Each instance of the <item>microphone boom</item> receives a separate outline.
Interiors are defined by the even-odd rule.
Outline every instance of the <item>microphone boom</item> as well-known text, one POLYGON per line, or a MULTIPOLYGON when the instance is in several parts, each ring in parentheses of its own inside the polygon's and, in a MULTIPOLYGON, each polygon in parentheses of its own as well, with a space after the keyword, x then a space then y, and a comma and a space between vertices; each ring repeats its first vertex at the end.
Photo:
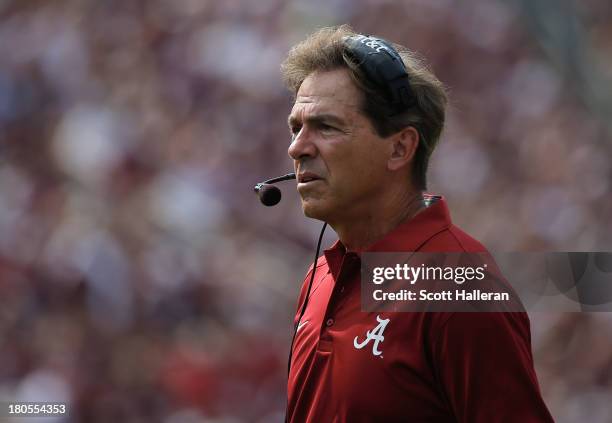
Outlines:
POLYGON ((261 202, 266 206, 273 206, 279 203, 282 197, 280 189, 271 184, 287 180, 296 179, 295 173, 290 173, 285 175, 267 180, 259 183, 254 187, 254 192, 258 195, 261 202))

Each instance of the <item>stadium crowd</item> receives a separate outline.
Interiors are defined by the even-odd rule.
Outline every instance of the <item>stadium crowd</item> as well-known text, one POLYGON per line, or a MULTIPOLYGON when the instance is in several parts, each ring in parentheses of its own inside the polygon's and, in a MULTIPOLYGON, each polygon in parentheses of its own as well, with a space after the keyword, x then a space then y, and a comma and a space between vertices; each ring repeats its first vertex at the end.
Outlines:
MULTIPOLYGON (((320 223, 304 219, 292 183, 283 186, 284 200, 274 209, 261 206, 251 190, 257 181, 290 172, 286 119, 292 100, 280 81, 279 65, 290 46, 316 27, 348 22, 357 30, 396 39, 421 53, 448 87, 452 103, 443 139, 431 162, 430 191, 446 195, 456 222, 494 251, 612 251, 612 139, 609 125, 566 68, 526 23, 520 1, 469 0, 458 5, 448 0, 395 2, 384 0, 248 1, 154 0, 58 1, 23 0, 0 2, 0 400, 68 402, 69 417, 46 418, 44 422, 281 422, 285 404, 286 361, 298 286, 311 258, 320 223)), ((612 422, 612 316, 607 313, 535 313, 531 314, 534 355, 543 395, 557 422, 612 422)), ((604 0, 568 1, 581 24, 593 67, 612 78, 612 5, 604 0)))

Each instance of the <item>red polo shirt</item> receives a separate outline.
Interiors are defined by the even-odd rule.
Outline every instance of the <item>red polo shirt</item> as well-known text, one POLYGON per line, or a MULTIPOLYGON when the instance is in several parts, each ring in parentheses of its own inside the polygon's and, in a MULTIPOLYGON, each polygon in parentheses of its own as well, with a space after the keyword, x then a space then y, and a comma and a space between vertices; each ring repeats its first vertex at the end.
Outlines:
MULTIPOLYGON (((514 422, 521 423, 553 421, 541 397, 532 361, 529 321, 526 313, 366 313, 360 311, 360 260, 357 254, 346 251, 339 241, 319 258, 310 298, 294 342, 292 363, 288 383, 288 421, 293 422, 464 422, 475 423, 514 422), (375 336, 368 341, 368 331, 375 336)), ((484 252, 484 246, 452 224, 445 201, 435 196, 435 202, 373 245, 368 251, 393 252, 413 251, 428 252, 484 252)), ((310 276, 309 272, 303 284, 295 320, 299 317, 310 276)))

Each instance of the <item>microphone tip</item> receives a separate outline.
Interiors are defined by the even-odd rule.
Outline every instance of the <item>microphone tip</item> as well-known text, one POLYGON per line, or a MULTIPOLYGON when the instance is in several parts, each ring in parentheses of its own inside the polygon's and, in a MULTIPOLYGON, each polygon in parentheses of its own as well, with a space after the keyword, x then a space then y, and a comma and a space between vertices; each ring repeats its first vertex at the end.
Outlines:
POLYGON ((261 202, 266 206, 273 206, 279 203, 282 195, 280 189, 270 184, 263 184, 258 193, 261 202))

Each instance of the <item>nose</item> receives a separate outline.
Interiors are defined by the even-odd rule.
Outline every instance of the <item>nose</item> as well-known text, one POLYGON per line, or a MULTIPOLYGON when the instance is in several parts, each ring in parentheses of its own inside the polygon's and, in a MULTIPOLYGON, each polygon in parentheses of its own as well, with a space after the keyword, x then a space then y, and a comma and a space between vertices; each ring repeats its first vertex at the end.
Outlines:
POLYGON ((312 135, 304 125, 297 134, 294 135, 291 143, 288 149, 288 153, 291 158, 296 161, 302 159, 315 157, 317 153, 317 149, 312 139, 312 135))

